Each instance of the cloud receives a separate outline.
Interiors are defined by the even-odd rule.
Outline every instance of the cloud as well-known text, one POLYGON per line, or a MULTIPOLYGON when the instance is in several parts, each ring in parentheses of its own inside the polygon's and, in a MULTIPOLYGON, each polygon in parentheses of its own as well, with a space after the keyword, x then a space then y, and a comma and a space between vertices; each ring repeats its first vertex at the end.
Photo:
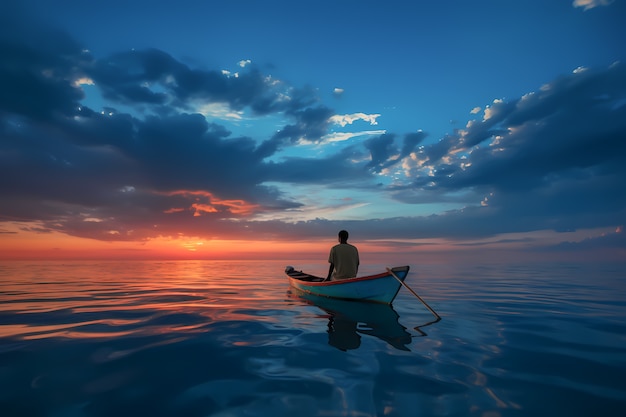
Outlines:
POLYGON ((372 185, 373 176, 368 172, 360 161, 364 159, 364 152, 355 147, 345 147, 335 154, 325 158, 311 157, 287 157, 279 163, 268 163, 266 174, 268 181, 285 183, 312 184, 325 185, 335 187, 358 188, 372 185))
POLYGON ((332 109, 323 106, 311 107, 289 113, 293 118, 295 123, 287 125, 276 133, 273 137, 266 141, 259 147, 258 154, 262 157, 266 157, 273 154, 286 145, 297 143, 302 141, 316 143, 320 142, 325 135, 327 131, 330 119, 333 114, 332 109))
POLYGON ((246 137, 233 137, 223 126, 209 123, 199 114, 181 112, 185 99, 205 93, 205 111, 213 111, 213 116, 237 115, 236 110, 228 114, 226 109, 248 108, 259 113, 268 111, 288 112, 302 122, 304 135, 321 135, 324 131, 315 132, 315 117, 309 115, 305 106, 315 100, 306 90, 288 89, 294 96, 286 100, 281 87, 254 70, 232 80, 217 71, 199 71, 188 68, 160 50, 134 51, 96 60, 71 38, 51 35, 44 27, 38 39, 35 31, 22 38, 2 30, 0 77, 0 86, 3 90, 0 107, 0 190, 3 196, 0 218, 41 222, 46 228, 70 234, 108 240, 142 239, 167 233, 175 234, 174 225, 187 213, 214 214, 214 220, 239 217, 270 207, 275 210, 297 207, 298 203, 286 201, 276 189, 261 185, 271 173, 257 149, 257 141, 246 137), (82 103, 85 95, 80 87, 92 83, 113 105, 122 104, 141 111, 131 114, 109 107, 97 112, 82 103), (205 190, 214 196, 209 203, 192 194, 175 194, 176 190, 205 190), (248 211, 241 207, 254 207, 248 211))
POLYGON ((234 112, 247 108, 257 115, 264 115, 277 112, 297 112, 317 101, 312 89, 295 89, 262 73, 252 65, 244 65, 244 72, 238 72, 234 76, 227 71, 217 70, 202 70, 190 68, 165 52, 155 49, 147 49, 118 53, 104 59, 96 60, 84 69, 87 74, 102 91, 105 98, 113 102, 138 107, 158 108, 160 106, 173 106, 185 110, 193 110, 187 103, 213 104, 218 103, 226 105, 234 112))
POLYGON ((343 127, 353 124, 355 121, 362 120, 370 123, 370 125, 377 125, 377 118, 381 116, 380 114, 353 113, 353 114, 338 115, 334 115, 330 117, 330 122, 337 124, 343 127))
POLYGON ((600 6, 608 6, 614 2, 614 0, 574 0, 573 2, 573 6, 576 7, 584 7, 584 10, 586 10, 600 6))
MULTIPOLYGON (((291 87, 251 68, 234 78, 222 72, 190 68, 159 50, 131 51, 96 59, 68 37, 60 36, 53 42, 40 41, 50 49, 39 50, 35 32, 29 34, 34 40, 29 44, 5 31, 1 44, 4 59, 0 65, 0 83, 6 92, 0 101, 0 191, 3 195, 0 219, 39 223, 38 229, 103 240, 145 240, 159 236, 197 235, 205 237, 248 234, 240 220, 266 213, 299 208, 301 203, 288 199, 278 188, 264 184, 273 181, 303 183, 343 183, 362 182, 369 177, 361 166, 346 163, 349 152, 341 151, 324 159, 287 159, 281 163, 269 162, 266 158, 300 140, 321 142, 326 135, 333 111, 317 103, 312 89, 291 87), (226 120, 241 117, 243 110, 258 114, 282 115, 285 125, 271 138, 236 137, 220 123, 209 123, 199 111, 216 119, 226 120), (99 112, 84 104, 83 85, 89 85, 100 90, 109 105, 99 112)), ((51 39, 44 30, 41 36, 51 39)))
MULTIPOLYGON (((579 228, 609 226, 623 223, 626 204, 626 175, 626 145, 623 140, 626 135, 626 109, 618 105, 626 96, 626 70, 619 63, 604 70, 578 71, 567 76, 560 77, 540 89, 517 100, 493 102, 491 117, 469 123, 467 129, 459 131, 419 150, 413 163, 412 182, 404 188, 433 195, 470 191, 489 196, 488 206, 491 222, 503 231, 524 230, 552 229, 557 230, 575 230, 579 228)), ((466 204, 476 206, 481 202, 468 200, 466 204)))
POLYGON ((384 133, 378 136, 371 138, 364 142, 364 146, 370 151, 370 161, 366 166, 373 169, 376 172, 381 172, 385 169, 397 164, 410 155, 423 140, 427 137, 427 133, 421 131, 404 135, 401 148, 398 148, 396 141, 396 135, 384 133))
POLYGON ((404 136, 402 148, 400 152, 400 159, 410 155, 423 140, 427 137, 427 133, 420 131, 413 133, 409 133, 404 136))
POLYGON ((542 248, 543 250, 558 251, 577 252, 582 250, 586 251, 593 250, 599 250, 626 249, 626 237, 623 232, 623 226, 619 226, 613 233, 604 233, 598 236, 589 237, 580 241, 563 241, 558 244, 548 248, 542 248))
POLYGON ((381 135, 385 133, 385 130, 365 130, 367 131, 347 132, 334 132, 324 135, 318 142, 314 142, 305 140, 300 141, 301 144, 312 144, 317 143, 323 145, 328 143, 339 142, 343 142, 355 138, 360 137, 381 135))
POLYGON ((365 146, 370 152, 370 161, 367 166, 373 168, 375 172, 379 172, 384 168, 390 165, 392 156, 397 154, 398 150, 394 143, 395 135, 391 134, 385 134, 369 139, 365 142, 365 146))
POLYGON ((243 119, 243 111, 234 111, 228 106, 224 104, 220 103, 205 103, 207 104, 200 105, 197 109, 197 111, 205 116, 219 119, 224 120, 234 120, 238 121, 243 119))

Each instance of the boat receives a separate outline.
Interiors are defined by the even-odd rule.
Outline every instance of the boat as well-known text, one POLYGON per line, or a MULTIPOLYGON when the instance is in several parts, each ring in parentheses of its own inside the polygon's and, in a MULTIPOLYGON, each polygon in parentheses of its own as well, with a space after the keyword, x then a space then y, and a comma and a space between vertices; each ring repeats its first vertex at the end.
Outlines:
POLYGON ((391 304, 395 298, 400 288, 401 284, 406 278, 410 268, 406 266, 395 267, 378 274, 333 281, 327 281, 323 278, 295 270, 293 266, 287 266, 285 270, 291 286, 300 292, 326 297, 348 300, 357 300, 374 302, 386 304, 391 304))

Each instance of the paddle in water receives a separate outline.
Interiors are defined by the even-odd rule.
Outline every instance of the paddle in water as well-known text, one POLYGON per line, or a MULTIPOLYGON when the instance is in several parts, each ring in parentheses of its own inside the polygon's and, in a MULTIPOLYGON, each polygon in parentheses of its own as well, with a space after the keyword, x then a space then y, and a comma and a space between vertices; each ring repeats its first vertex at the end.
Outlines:
POLYGON ((421 301, 434 316, 436 317, 437 321, 441 320, 441 318, 423 299, 412 289, 393 272, 391 268, 387 267, 387 271, 402 285, 421 301))

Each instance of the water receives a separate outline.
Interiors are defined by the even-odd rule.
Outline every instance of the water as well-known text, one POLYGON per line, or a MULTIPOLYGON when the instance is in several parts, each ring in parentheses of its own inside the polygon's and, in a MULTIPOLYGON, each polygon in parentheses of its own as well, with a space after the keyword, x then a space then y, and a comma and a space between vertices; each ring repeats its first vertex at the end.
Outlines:
MULTIPOLYGON (((402 289, 392 308, 306 299, 291 293, 283 273, 285 262, 122 262, 8 262, 0 264, 0 416, 372 416, 626 416, 626 270, 623 266, 519 265, 466 266, 414 265, 407 281, 444 319, 432 324, 433 316, 411 293, 402 289)), ((327 265, 295 263, 297 267, 323 276, 327 265)), ((363 272, 380 272, 384 265, 368 265, 363 272)))

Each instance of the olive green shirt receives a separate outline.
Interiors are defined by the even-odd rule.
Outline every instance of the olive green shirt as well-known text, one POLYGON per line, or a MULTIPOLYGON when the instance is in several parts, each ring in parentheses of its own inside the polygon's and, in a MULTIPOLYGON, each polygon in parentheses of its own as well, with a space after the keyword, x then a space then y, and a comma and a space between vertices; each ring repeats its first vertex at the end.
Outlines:
POLYGON ((341 243, 332 247, 329 256, 329 263, 333 263, 334 267, 333 280, 337 280, 356 277, 358 271, 359 261, 359 255, 356 247, 347 243, 341 243))

